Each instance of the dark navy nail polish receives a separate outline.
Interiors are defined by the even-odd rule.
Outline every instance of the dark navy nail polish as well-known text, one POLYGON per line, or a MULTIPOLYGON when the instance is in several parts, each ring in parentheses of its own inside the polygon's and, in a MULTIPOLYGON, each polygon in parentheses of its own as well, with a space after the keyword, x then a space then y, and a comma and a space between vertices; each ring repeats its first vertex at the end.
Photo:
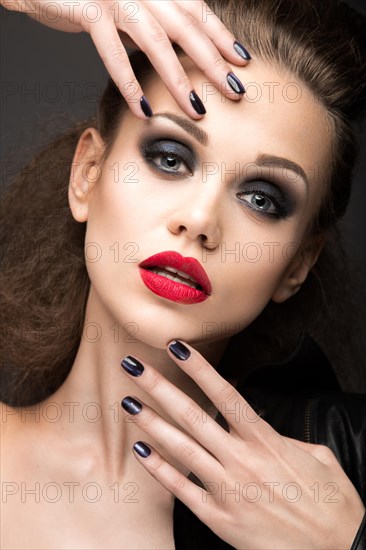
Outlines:
POLYGON ((122 360, 121 364, 122 368, 129 374, 135 377, 141 376, 144 371, 144 368, 142 364, 137 360, 131 356, 127 356, 122 360))
POLYGON ((122 401, 121 404, 124 409, 129 413, 133 415, 139 414, 142 409, 142 404, 138 401, 130 396, 126 396, 122 401))
POLYGON ((236 75, 234 73, 230 72, 227 76, 227 81, 233 91, 239 94, 243 94, 245 93, 245 89, 243 85, 236 75))
POLYGON ((206 110, 201 100, 197 94, 193 89, 190 94, 190 100, 193 107, 198 114, 202 115, 206 114, 206 110))
POLYGON ((184 361, 188 359, 189 358, 191 354, 190 350, 179 341, 173 341, 169 346, 170 351, 180 360, 184 361))
POLYGON ((140 441, 139 441, 134 444, 133 448, 137 453, 139 455, 144 458, 145 458, 151 454, 151 449, 144 443, 140 441))
POLYGON ((149 118, 153 116, 153 112, 149 103, 146 97, 147 96, 142 96, 140 100, 140 102, 141 108, 146 117, 149 118))
POLYGON ((236 41, 235 41, 233 46, 235 50, 243 59, 248 61, 251 60, 251 57, 248 51, 247 50, 240 42, 236 41))

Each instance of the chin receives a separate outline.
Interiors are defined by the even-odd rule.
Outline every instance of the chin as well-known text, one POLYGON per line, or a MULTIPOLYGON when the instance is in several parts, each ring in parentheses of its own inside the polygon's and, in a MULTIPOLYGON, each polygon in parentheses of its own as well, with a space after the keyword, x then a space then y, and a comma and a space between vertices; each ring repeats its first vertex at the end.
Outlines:
POLYGON ((139 328, 138 332, 131 331, 124 341, 128 342, 131 337, 131 342, 141 342, 141 343, 156 349, 166 349, 169 342, 176 339, 180 339, 192 345, 202 342, 202 333, 197 326, 196 331, 192 327, 188 330, 179 323, 176 324, 176 329, 170 325, 169 328, 164 326, 160 323, 150 323, 139 323, 139 328))
POLYGON ((128 315, 121 315, 121 310, 118 312, 114 311, 114 322, 125 329, 125 335, 121 340, 127 343, 141 343, 157 349, 166 349, 168 343, 173 340, 180 339, 193 344, 202 342, 204 338, 202 327, 203 324, 199 317, 192 315, 188 315, 184 311, 170 310, 163 308, 152 306, 145 303, 142 307, 128 308, 128 315))
POLYGON ((173 312, 154 312, 145 306, 143 315, 136 314, 134 317, 129 316, 130 319, 134 318, 134 323, 126 323, 126 319, 121 319, 116 320, 119 324, 127 329, 127 333, 124 342, 138 342, 156 349, 166 349, 169 342, 176 339, 183 340, 194 347, 199 345, 212 343, 227 339, 244 328, 241 324, 237 323, 237 330, 233 330, 233 324, 228 331, 222 329, 223 323, 213 321, 209 323, 196 316, 173 312))

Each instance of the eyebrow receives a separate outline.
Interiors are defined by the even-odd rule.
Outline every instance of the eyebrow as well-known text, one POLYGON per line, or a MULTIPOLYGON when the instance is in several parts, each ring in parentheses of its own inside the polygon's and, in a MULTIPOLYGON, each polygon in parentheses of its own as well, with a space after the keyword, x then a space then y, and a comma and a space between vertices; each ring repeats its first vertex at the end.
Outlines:
MULTIPOLYGON (((273 155, 262 153, 256 158, 255 163, 258 167, 266 167, 271 166, 285 170, 291 170, 300 176, 308 189, 309 183, 308 178, 303 168, 295 162, 285 158, 273 155)), ((209 143, 209 135, 203 130, 186 118, 182 116, 167 112, 154 114, 152 118, 162 117, 170 120, 179 126, 200 143, 205 146, 209 143)))
POLYGON ((279 156, 264 154, 264 153, 259 155, 256 159, 255 164, 260 167, 272 166, 276 168, 280 168, 284 170, 290 170, 294 172, 300 176, 308 189, 309 183, 308 178, 303 168, 298 164, 288 159, 279 156))
POLYGON ((205 146, 208 144, 209 138, 208 134, 189 120, 182 116, 171 113, 165 112, 152 115, 154 116, 150 118, 156 118, 161 117, 166 118, 170 120, 178 125, 201 144, 205 146))

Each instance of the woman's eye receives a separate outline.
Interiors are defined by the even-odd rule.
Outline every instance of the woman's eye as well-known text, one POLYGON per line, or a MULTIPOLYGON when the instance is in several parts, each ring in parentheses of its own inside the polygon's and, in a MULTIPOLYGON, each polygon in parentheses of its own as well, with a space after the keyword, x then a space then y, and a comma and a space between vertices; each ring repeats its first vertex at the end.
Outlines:
POLYGON ((148 143, 141 148, 142 155, 145 159, 153 168, 168 175, 172 175, 178 177, 188 177, 192 175, 194 171, 196 163, 196 158, 192 150, 182 143, 166 139, 164 140, 158 140, 148 143))
POLYGON ((259 193, 251 193, 246 195, 243 195, 244 199, 252 205, 256 209, 270 213, 277 213, 277 209, 272 200, 263 194, 259 193))
POLYGON ((162 154, 152 159, 150 160, 152 160, 163 168, 169 170, 175 171, 177 172, 180 168, 182 164, 182 161, 177 157, 171 154, 162 154))
POLYGON ((294 211, 294 202, 288 194, 283 192, 280 187, 274 184, 266 182, 264 182, 258 187, 249 183, 245 191, 243 191, 237 194, 241 201, 246 203, 249 207, 255 211, 272 217, 273 218, 286 218, 294 211))

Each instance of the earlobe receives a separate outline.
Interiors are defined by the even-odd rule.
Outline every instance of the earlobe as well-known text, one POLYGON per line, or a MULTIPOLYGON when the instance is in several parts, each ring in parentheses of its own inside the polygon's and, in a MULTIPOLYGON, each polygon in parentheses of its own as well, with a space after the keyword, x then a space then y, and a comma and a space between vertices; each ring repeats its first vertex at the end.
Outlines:
POLYGON ((84 222, 88 220, 89 201, 93 190, 100 177, 101 168, 99 164, 104 148, 104 143, 98 131, 94 128, 88 128, 82 133, 75 151, 70 177, 68 194, 70 209, 75 220, 79 222, 84 222))
POLYGON ((272 297, 272 301, 276 303, 282 303, 297 293, 305 281, 310 271, 317 261, 326 240, 325 234, 319 234, 313 237, 312 236, 310 243, 301 249, 291 263, 281 282, 272 297))

